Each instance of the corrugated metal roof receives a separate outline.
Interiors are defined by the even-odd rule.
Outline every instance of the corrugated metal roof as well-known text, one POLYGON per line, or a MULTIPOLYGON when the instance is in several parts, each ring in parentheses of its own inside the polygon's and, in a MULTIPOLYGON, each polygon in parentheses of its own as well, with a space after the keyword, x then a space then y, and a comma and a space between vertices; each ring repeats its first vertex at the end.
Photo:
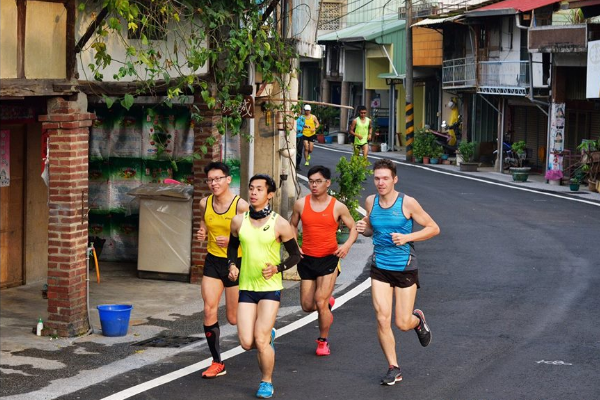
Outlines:
POLYGON ((348 42, 371 41, 377 38, 405 28, 405 20, 398 20, 398 14, 391 14, 366 23, 362 23, 333 32, 322 35, 317 38, 318 43, 337 41, 340 42, 348 42))
POLYGON ((466 14, 471 15, 486 11, 493 10, 514 10, 516 14, 516 12, 523 12, 530 11, 534 9, 546 6, 552 4, 560 2, 560 0, 507 0, 488 5, 466 13, 466 14))

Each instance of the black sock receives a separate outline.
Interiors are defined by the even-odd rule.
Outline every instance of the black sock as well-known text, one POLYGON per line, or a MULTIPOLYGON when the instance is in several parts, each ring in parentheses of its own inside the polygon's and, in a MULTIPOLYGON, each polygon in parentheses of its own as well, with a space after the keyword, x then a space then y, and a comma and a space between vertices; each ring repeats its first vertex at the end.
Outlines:
POLYGON ((221 358, 219 342, 220 342, 220 330, 218 322, 210 326, 204 326, 204 330, 208 346, 214 361, 221 363, 221 358))

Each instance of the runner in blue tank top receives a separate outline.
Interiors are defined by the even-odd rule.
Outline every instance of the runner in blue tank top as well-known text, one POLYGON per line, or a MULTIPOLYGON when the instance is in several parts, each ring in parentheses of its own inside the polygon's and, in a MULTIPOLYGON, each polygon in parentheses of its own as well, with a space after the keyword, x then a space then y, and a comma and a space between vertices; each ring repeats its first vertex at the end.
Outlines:
POLYGON ((365 236, 373 236, 374 250, 374 258, 371 270, 372 297, 378 325, 378 338, 389 366, 387 374, 381 379, 381 385, 392 385, 403 379, 397 358, 394 333, 391 325, 394 296, 396 301, 395 318, 396 325, 401 331, 415 330, 422 346, 427 346, 431 341, 431 332, 422 311, 417 309, 413 309, 419 284, 416 257, 412 242, 428 240, 440 233, 439 227, 414 198, 402 194, 395 190, 395 185, 398 181, 395 164, 389 159, 377 160, 373 167, 375 184, 378 194, 367 197, 365 205, 368 215, 356 224, 357 230, 365 236), (422 226, 421 230, 413 231, 413 221, 422 226))

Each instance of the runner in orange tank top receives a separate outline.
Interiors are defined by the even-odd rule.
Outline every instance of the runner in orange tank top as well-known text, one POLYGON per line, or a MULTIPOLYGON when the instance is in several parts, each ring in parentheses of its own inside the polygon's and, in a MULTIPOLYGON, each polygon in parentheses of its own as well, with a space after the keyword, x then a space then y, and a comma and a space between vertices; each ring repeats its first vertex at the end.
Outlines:
POLYGON ((355 227, 355 223, 348 209, 345 205, 329 195, 328 190, 331 184, 331 171, 323 166, 314 166, 308 171, 309 185, 311 194, 295 202, 290 222, 297 232, 301 220, 302 224, 302 248, 303 257, 298 266, 298 272, 301 278, 301 307, 306 312, 318 311, 318 315, 320 336, 317 340, 317 346, 316 355, 321 356, 326 356, 330 354, 328 335, 333 319, 331 309, 335 301, 332 294, 336 279, 339 272, 338 266, 340 258, 344 258, 357 238, 358 234, 355 227), (336 234, 340 221, 350 229, 350 236, 346 242, 338 246, 336 234))

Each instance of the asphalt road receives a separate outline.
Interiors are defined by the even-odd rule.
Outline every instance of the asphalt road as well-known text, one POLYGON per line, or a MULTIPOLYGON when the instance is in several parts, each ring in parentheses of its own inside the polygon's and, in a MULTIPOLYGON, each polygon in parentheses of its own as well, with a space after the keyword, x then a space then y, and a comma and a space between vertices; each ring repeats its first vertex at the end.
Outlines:
MULTIPOLYGON (((418 293, 417 306, 424 310, 433 333, 433 343, 427 348, 420 347, 415 332, 395 332, 404 381, 392 387, 383 387, 378 384, 387 367, 378 343, 369 289, 335 310, 335 320, 331 334, 332 356, 318 359, 314 354, 315 323, 311 323, 278 339, 274 380, 275 398, 298 399, 353 399, 376 398, 455 399, 595 399, 600 396, 600 330, 597 325, 600 315, 600 208, 563 199, 525 192, 400 165, 398 189, 416 198, 440 225, 441 235, 429 241, 417 244, 422 289, 418 293)), ((246 352, 227 360, 228 375, 214 380, 202 380, 197 372, 169 382, 132 397, 136 399, 246 399, 253 398, 260 379, 255 352, 246 352)), ((68 399, 100 398, 197 362, 198 354, 182 354, 153 366, 140 369, 62 398, 68 399)), ((310 164, 322 163, 333 168, 341 154, 317 148, 310 164)), ((225 350, 238 346, 233 338, 223 344, 225 350)), ((366 185, 365 195, 375 191, 370 180, 366 185)))

